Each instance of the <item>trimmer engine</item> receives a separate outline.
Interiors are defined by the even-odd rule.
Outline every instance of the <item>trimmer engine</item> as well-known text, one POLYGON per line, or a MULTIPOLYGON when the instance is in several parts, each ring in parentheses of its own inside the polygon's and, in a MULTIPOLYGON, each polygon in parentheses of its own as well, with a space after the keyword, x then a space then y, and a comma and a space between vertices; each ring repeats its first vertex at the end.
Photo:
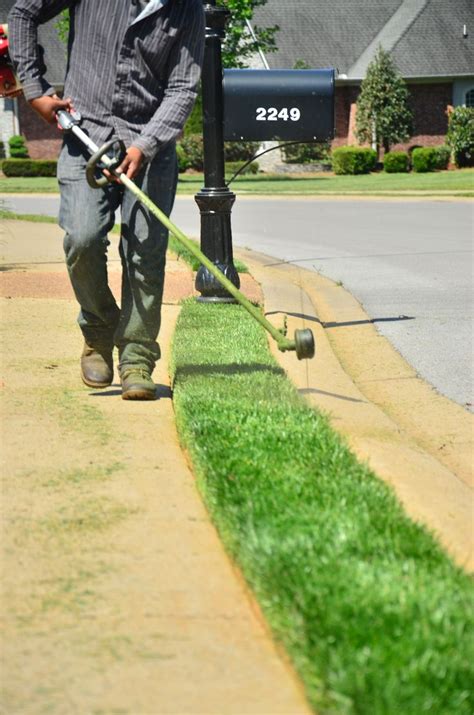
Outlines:
POLYGON ((6 97, 10 98, 18 96, 21 92, 21 86, 15 74, 9 52, 8 29, 8 24, 0 24, 0 97, 6 97))

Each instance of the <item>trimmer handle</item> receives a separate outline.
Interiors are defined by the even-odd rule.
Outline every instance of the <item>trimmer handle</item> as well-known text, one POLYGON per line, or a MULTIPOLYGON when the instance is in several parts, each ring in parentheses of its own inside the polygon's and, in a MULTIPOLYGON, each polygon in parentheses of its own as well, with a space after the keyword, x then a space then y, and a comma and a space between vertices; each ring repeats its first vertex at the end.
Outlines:
POLYGON ((66 132, 71 132, 74 126, 79 126, 82 118, 79 112, 75 111, 70 112, 63 110, 59 110, 56 114, 57 122, 62 131, 66 132))
POLYGON ((105 169, 111 171, 121 164, 126 153, 126 148, 123 140, 116 138, 112 138, 93 154, 87 163, 86 170, 86 178, 89 186, 96 189, 104 187, 111 180, 106 177, 97 179, 96 174, 97 170, 102 171, 105 169), (118 143, 119 152, 118 155, 113 157, 105 156, 110 149, 118 143))

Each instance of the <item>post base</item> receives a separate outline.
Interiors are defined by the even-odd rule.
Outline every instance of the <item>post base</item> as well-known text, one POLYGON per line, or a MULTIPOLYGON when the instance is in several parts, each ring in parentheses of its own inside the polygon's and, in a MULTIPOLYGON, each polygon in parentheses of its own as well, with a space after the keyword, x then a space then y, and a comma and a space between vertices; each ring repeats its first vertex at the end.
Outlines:
MULTIPOLYGON (((240 279, 233 263, 232 239, 231 230, 231 210, 236 196, 225 187, 220 188, 204 188, 194 197, 200 209, 201 219, 201 248, 203 252, 236 287, 240 288, 240 279)), ((234 302, 233 298, 212 274, 201 264, 196 276, 195 287, 201 294, 200 302, 234 302)))

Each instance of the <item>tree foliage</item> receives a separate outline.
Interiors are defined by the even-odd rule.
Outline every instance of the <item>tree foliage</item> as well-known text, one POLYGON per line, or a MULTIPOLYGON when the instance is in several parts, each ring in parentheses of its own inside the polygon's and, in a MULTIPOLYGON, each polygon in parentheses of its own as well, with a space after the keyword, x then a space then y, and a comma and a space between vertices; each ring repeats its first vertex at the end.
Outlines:
POLYGON ((453 153, 455 162, 458 167, 470 166, 474 166, 474 108, 462 107, 456 107, 449 115, 449 121, 447 138, 447 142, 453 153))
POLYGON ((368 67, 366 76, 361 85, 361 91, 357 102, 356 125, 356 133, 359 141, 370 143, 375 141, 377 154, 381 146, 388 152, 392 144, 405 141, 412 135, 412 113, 408 104, 408 92, 405 82, 397 70, 389 53, 379 46, 375 57, 368 67))
POLYGON ((69 16, 69 9, 64 9, 60 14, 55 24, 55 28, 57 32, 59 39, 65 44, 67 44, 69 32, 69 27, 70 23, 69 16))
POLYGON ((252 20, 255 9, 266 4, 267 0, 218 0, 217 4, 227 8, 231 14, 226 29, 226 36, 222 48, 223 67, 246 67, 251 56, 256 54, 260 48, 265 54, 277 50, 275 36, 279 29, 278 25, 267 27, 252 26, 257 39, 255 43, 248 30, 246 20, 252 20))

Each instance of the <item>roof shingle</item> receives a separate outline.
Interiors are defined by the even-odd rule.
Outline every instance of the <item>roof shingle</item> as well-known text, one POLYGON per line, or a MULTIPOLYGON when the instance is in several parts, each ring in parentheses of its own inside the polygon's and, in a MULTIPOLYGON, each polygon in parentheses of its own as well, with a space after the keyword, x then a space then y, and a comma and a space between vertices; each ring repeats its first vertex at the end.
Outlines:
POLYGON ((254 24, 263 26, 278 24, 281 30, 276 36, 278 51, 266 55, 271 68, 292 68, 298 60, 303 60, 311 67, 336 67, 340 73, 359 79, 363 78, 367 66, 375 53, 379 41, 389 49, 402 75, 406 77, 474 75, 474 59, 472 37, 474 33, 474 5, 471 0, 358 0, 298 0, 297 4, 283 0, 267 0, 266 4, 255 11, 254 24), (468 38, 463 37, 463 25, 468 28, 468 38))

